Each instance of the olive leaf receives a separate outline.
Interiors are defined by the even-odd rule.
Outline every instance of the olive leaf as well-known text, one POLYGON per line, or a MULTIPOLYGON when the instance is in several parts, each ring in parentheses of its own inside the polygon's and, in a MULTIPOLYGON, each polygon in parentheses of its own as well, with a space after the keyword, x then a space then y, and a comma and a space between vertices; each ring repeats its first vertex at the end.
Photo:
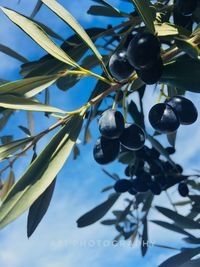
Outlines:
POLYGON ((155 32, 155 28, 154 23, 155 16, 156 14, 154 8, 152 6, 151 2, 148 0, 132 0, 132 1, 141 17, 143 20, 148 29, 153 33, 155 32))
POLYGON ((120 194, 114 193, 116 194, 113 194, 104 202, 88 212, 82 216, 77 220, 77 223, 78 227, 84 227, 94 223, 101 219, 107 213, 117 200, 119 198, 120 194))
POLYGON ((72 28, 79 36, 91 49, 97 57, 101 63, 102 64, 104 64, 102 58, 101 54, 99 52, 93 42, 89 36, 86 32, 77 21, 67 10, 54 0, 42 0, 42 2, 46 5, 56 14, 72 28))
POLYGON ((69 65, 74 67, 79 68, 79 65, 74 61, 57 45, 53 41, 39 25, 26 17, 12 10, 2 7, 0 7, 0 9, 4 12, 7 17, 19 27, 26 33, 39 45, 50 54, 54 57, 63 62, 69 65))
POLYGON ((27 236, 30 237, 33 233, 39 224, 46 213, 51 201, 53 194, 56 182, 56 180, 55 178, 52 182, 42 194, 36 200, 31 206, 29 210, 27 224, 27 236))
POLYGON ((32 162, 28 168, 19 180, 15 184, 7 194, 4 199, 0 208, 0 228, 4 227, 18 217, 30 207, 34 202, 46 189, 53 181, 58 173, 61 169, 69 156, 74 145, 77 139, 81 129, 83 121, 83 117, 79 115, 74 115, 54 136, 49 143, 33 162, 32 162))

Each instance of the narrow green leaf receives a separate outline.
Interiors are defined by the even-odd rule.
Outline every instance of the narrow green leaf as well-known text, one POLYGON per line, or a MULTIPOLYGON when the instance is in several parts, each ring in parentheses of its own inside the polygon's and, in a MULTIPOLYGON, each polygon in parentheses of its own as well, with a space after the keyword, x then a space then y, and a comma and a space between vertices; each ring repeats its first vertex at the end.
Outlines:
POLYGON ((17 140, 16 140, 12 142, 5 144, 1 146, 0 147, 0 160, 2 160, 8 157, 14 153, 18 150, 22 148, 31 141, 32 141, 33 138, 31 137, 26 138, 17 140))
POLYGON ((57 44, 53 42, 53 41, 44 31, 39 25, 22 15, 12 10, 2 7, 0 7, 7 17, 18 26, 25 32, 39 45, 46 51, 54 57, 63 62, 74 67, 79 67, 79 65, 70 58, 57 44))
POLYGON ((109 219, 111 220, 107 220, 101 221, 101 224, 108 226, 116 224, 117 221, 114 219, 109 219))
POLYGON ((0 208, 0 228, 2 228, 14 220, 30 207, 34 202, 46 189, 52 182, 55 178, 69 156, 74 145, 77 139, 81 129, 83 121, 83 117, 78 115, 74 115, 54 136, 49 143, 39 155, 31 164, 19 180, 15 184, 8 193, 5 198, 0 208))
POLYGON ((156 209, 164 215, 172 220, 177 226, 188 229, 200 229, 200 224, 197 222, 185 216, 178 214, 178 213, 171 210, 167 208, 156 206, 156 209))
POLYGON ((116 193, 114 194, 113 194, 104 202, 88 212, 82 216, 77 220, 77 223, 78 227, 84 227, 94 223, 101 219, 107 213, 117 200, 118 199, 120 195, 116 193))
POLYGON ((53 181, 47 188, 39 197, 31 206, 29 210, 27 224, 27 236, 30 237, 33 233, 39 224, 46 213, 50 204, 53 194, 55 186, 56 180, 55 178, 53 181))
POLYGON ((25 110, 43 112, 49 112, 53 113, 54 112, 61 113, 65 114, 66 112, 58 108, 57 108, 40 103, 39 102, 28 98, 20 97, 13 95, 0 95, 0 107, 17 110, 25 110))
POLYGON ((120 17, 124 17, 124 15, 118 10, 109 8, 104 6, 92 5, 87 12, 88 14, 98 16, 103 16, 114 17, 118 18, 120 17))
POLYGON ((180 266, 180 267, 186 262, 190 260, 191 258, 200 253, 200 248, 186 248, 188 249, 184 249, 182 252, 171 257, 158 266, 159 267, 176 267, 180 266))
POLYGON ((13 113, 13 111, 11 110, 5 109, 2 113, 2 118, 0 120, 0 131, 2 131, 2 130, 6 125, 8 121, 13 113))
POLYGON ((27 97, 32 97, 35 95, 39 93, 54 83, 60 76, 56 75, 51 75, 47 76, 39 76, 31 78, 27 78, 22 80, 19 80, 12 82, 7 83, 0 86, 0 95, 7 94, 11 94, 24 95, 27 97))
POLYGON ((21 125, 17 126, 28 136, 31 136, 31 133, 29 129, 21 125))
POLYGON ((198 46, 194 44, 189 40, 185 39, 182 39, 177 37, 175 40, 175 44, 176 44, 179 49, 180 47, 180 49, 191 57, 195 59, 198 59, 200 52, 198 46))
POLYGON ((165 65, 163 74, 160 80, 160 82, 169 85, 182 89, 193 92, 199 93, 200 91, 200 85, 199 87, 200 81, 200 61, 198 60, 193 59, 187 56, 183 56, 178 59, 173 61, 166 65, 165 65))
POLYGON ((20 61, 24 63, 27 63, 28 61, 25 57, 16 52, 10 48, 4 45, 0 44, 0 52, 1 52, 20 61))
POLYGON ((155 32, 154 22, 156 14, 154 8, 152 6, 151 2, 148 0, 132 0, 132 1, 136 8, 139 14, 143 20, 147 28, 153 33, 155 32))
POLYGON ((38 0, 34 9, 32 12, 30 17, 33 18, 34 18, 41 8, 43 4, 41 0, 38 0))
POLYGON ((166 23, 156 23, 155 25, 155 29, 157 34, 159 37, 166 36, 171 36, 178 35, 179 33, 179 32, 175 25, 174 24, 166 23))
POLYGON ((97 57, 101 63, 103 63, 101 54, 99 52, 93 42, 90 38, 88 34, 86 32, 72 15, 62 6, 54 0, 42 0, 42 2, 46 5, 56 14, 72 28, 82 39, 91 49, 97 57))
POLYGON ((13 185, 15 181, 15 178, 14 173, 12 169, 10 169, 9 175, 5 183, 4 184, 2 189, 0 193, 0 197, 2 200, 13 185))

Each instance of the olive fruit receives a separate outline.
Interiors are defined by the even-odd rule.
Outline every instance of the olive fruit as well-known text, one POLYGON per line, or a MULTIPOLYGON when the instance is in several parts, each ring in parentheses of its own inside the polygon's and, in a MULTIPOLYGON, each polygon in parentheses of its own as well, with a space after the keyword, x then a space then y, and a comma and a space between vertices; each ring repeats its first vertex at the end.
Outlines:
POLYGON ((144 146, 145 140, 145 134, 141 127, 136 124, 130 124, 126 123, 125 126, 124 130, 122 134, 119 138, 121 145, 130 150, 138 150, 144 146))
POLYGON ((176 151, 174 147, 167 147, 166 149, 165 147, 166 152, 170 155, 174 154, 176 151))
POLYGON ((132 179, 133 187, 137 192, 147 192, 145 191, 149 190, 149 185, 151 181, 151 175, 145 171, 141 171, 141 173, 137 175, 137 176, 133 181, 132 179))
POLYGON ((125 179, 121 179, 117 181, 116 182, 114 186, 115 191, 119 193, 123 193, 129 191, 127 190, 131 189, 132 185, 132 182, 129 180, 125 179))
POLYGON ((136 195, 137 193, 137 192, 132 186, 128 191, 128 193, 132 195, 136 195))
POLYGON ((153 64, 150 68, 146 69, 140 69, 136 70, 136 72, 139 78, 145 83, 149 85, 155 84, 155 83, 159 81, 162 75, 164 67, 163 64, 161 57, 159 57, 153 64))
POLYGON ((189 192, 189 190, 187 184, 184 182, 180 182, 178 186, 178 191, 181 196, 184 197, 188 196, 189 192))
POLYGON ((171 106, 176 112, 179 118, 180 123, 184 125, 188 125, 193 123, 197 120, 198 114, 198 112, 194 104, 188 99, 182 96, 173 96, 168 102, 167 100, 167 104, 171 106))
POLYGON ((141 179, 140 178, 136 178, 132 181, 133 185, 133 189, 137 192, 144 192, 148 191, 149 188, 147 183, 141 179))
POLYGON ((109 69, 111 74, 116 80, 120 81, 126 79, 130 77, 134 71, 134 67, 131 65, 130 64, 127 58, 127 54, 126 50, 122 50, 117 52, 112 55, 109 61, 109 69))
POLYGON ((193 21, 191 16, 185 16, 181 14, 176 5, 175 4, 173 12, 174 24, 176 24, 177 25, 185 28, 185 27, 189 30, 190 30, 191 32, 192 28, 193 21))
POLYGON ((120 144, 118 139, 112 139, 114 140, 104 138, 102 135, 96 142, 96 143, 93 149, 93 155, 96 162, 103 165, 103 164, 107 164, 115 160, 119 154, 120 144))
POLYGON ((133 38, 129 44, 127 51, 127 56, 130 63, 133 66, 137 69, 146 69, 152 66, 160 55, 160 51, 161 45, 158 38, 154 35, 150 33, 137 33, 133 38))
POLYGON ((197 0, 177 0, 176 3, 177 8, 182 15, 185 16, 191 16, 192 14, 195 10, 197 6, 197 0))
POLYGON ((160 195, 162 191, 161 187, 159 183, 155 181, 152 181, 149 186, 149 187, 151 191, 154 195, 160 195))
POLYGON ((153 128, 159 132, 164 133, 170 133, 176 131, 180 125, 179 119, 177 114, 175 110, 172 107, 165 103, 161 103, 154 105, 151 109, 149 113, 149 120, 153 128))
POLYGON ((109 139, 115 139, 119 137, 122 133, 124 129, 124 118, 121 112, 118 111, 113 109, 107 109, 109 110, 105 110, 101 115, 98 122, 99 128, 101 135, 109 139))

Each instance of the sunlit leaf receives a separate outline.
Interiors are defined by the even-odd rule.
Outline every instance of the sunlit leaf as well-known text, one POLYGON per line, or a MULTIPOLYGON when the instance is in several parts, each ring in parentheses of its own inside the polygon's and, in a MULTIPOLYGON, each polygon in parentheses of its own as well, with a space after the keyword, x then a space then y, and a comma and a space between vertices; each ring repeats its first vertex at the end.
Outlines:
POLYGON ((1 146, 0 147, 0 160, 4 159, 16 152, 18 150, 22 148, 31 141, 32 141, 32 137, 29 137, 27 138, 16 140, 12 142, 5 144, 1 146))
POLYGON ((14 173, 12 169, 10 169, 9 175, 3 186, 2 191, 1 189, 0 195, 1 199, 3 199, 14 183, 15 182, 15 178, 14 173))
POLYGON ((72 28, 92 50, 102 64, 102 57, 101 55, 96 48, 96 47, 86 32, 77 21, 67 10, 54 0, 42 0, 42 2, 46 5, 56 14, 72 28))
POLYGON ((20 97, 13 95, 0 95, 0 107, 9 108, 7 109, 24 110, 34 111, 43 112, 49 112, 53 113, 54 112, 61 113, 65 113, 65 111, 61 110, 61 109, 46 105, 34 100, 28 98, 20 97))
POLYGON ((0 86, 0 95, 9 94, 25 95, 27 97, 31 97, 39 93, 54 83, 59 77, 58 75, 51 75, 47 76, 42 76, 30 78, 22 79, 24 80, 19 80, 12 82, 7 83, 0 86))
POLYGON ((2 7, 0 7, 2 11, 6 14, 6 16, 18 26, 25 32, 38 44, 45 50, 54 57, 63 62, 74 67, 79 67, 79 65, 70 58, 59 46, 55 44, 52 40, 44 31, 41 27, 34 22, 30 20, 24 16, 12 10, 2 7))
POLYGON ((46 189, 53 181, 58 173, 61 169, 69 156, 74 145, 77 139, 81 129, 83 120, 82 116, 76 115, 71 118, 54 136, 49 143, 44 149, 32 163, 22 176, 17 182, 11 189, 6 196, 0 208, 0 228, 2 228, 14 220, 30 207, 34 202, 46 189))

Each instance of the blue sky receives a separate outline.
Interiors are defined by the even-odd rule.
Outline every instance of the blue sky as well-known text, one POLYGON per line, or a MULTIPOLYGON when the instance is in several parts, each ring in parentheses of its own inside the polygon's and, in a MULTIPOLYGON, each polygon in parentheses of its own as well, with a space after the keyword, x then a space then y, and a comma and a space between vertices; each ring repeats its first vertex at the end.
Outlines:
MULTIPOLYGON (((93 142, 87 146, 80 145, 81 155, 76 162, 71 157, 59 175, 51 205, 45 217, 32 237, 28 240, 26 236, 26 214, 21 217, 0 232, 0 241, 1 245, 0 256, 0 265, 7 267, 23 267, 27 266, 50 267, 78 266, 81 262, 82 267, 119 266, 127 267, 140 265, 144 267, 156 266, 174 252, 162 249, 151 247, 146 257, 141 259, 139 241, 132 247, 123 242, 120 246, 112 247, 109 242, 115 237, 116 233, 113 228, 103 226, 98 223, 83 229, 78 229, 75 224, 78 217, 108 197, 106 193, 102 194, 100 190, 112 182, 102 171, 92 158, 92 149, 97 133, 97 123, 93 122, 93 142)), ((178 133, 176 160, 185 166, 187 172, 198 168, 200 161, 199 155, 200 149, 199 138, 200 134, 199 119, 193 126, 181 127, 178 133)), ((20 30, 9 21, 4 15, 0 12, 0 43, 7 45, 22 54, 30 60, 37 59, 46 53, 20 30)), ((85 79, 69 92, 64 93, 58 90, 53 86, 51 90, 51 104, 67 110, 73 109, 86 101, 93 87, 95 80, 85 79)), ((84 27, 94 25, 103 26, 108 23, 109 19, 88 16, 86 12, 91 2, 87 0, 71 1, 63 1, 64 5, 78 20, 84 27)), ((180 247, 181 236, 173 234, 153 225, 150 225, 150 242, 176 247, 180 247)), ((0 52, 0 79, 13 80, 21 78, 18 74, 20 63, 0 52)), ((64 37, 72 33, 70 29, 46 8, 42 8, 36 18, 40 20, 64 37)), ((16 130, 17 125, 27 126, 26 112, 16 112, 1 135, 8 134, 14 134, 15 139, 23 137, 23 133, 16 130)), ((17 0, 1 0, 0 4, 17 10, 27 15, 30 14, 36 2, 35 0, 21 0, 21 4, 17 4, 17 0)), ((56 121, 34 113, 35 125, 35 133, 45 129, 56 121)), ((156 100, 158 94, 153 92, 153 88, 149 87, 145 97, 145 115, 156 100)), ((29 162, 25 157, 15 165, 16 179, 22 174, 29 162)), ((111 172, 116 172, 123 177, 123 166, 114 163, 105 167, 111 172)), ((169 205, 164 194, 155 200, 164 206, 169 205)), ((189 96, 199 108, 199 95, 189 94, 189 96)), ((125 204, 122 197, 113 209, 123 208, 125 204)), ((175 188, 171 188, 170 193, 175 199, 180 199, 176 193, 175 188)), ((153 211, 150 216, 155 219, 162 219, 163 217, 153 211)), ((40 143, 40 149, 47 143, 49 137, 45 137, 40 143)), ((123 3, 120 7, 125 10, 131 7, 123 3)), ((119 1, 112 0, 112 3, 119 7, 119 1)), ((166 138, 161 141, 166 144, 166 138)), ((179 210, 184 213, 184 209, 179 210)))

